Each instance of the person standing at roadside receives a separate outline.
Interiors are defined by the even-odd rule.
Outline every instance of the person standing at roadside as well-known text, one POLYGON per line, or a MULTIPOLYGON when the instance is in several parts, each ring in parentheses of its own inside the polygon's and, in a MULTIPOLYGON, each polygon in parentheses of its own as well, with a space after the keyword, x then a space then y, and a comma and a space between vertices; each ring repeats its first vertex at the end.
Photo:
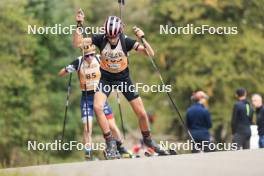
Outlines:
POLYGON ((256 109, 256 121, 258 129, 259 141, 259 146, 260 148, 264 148, 264 108, 262 100, 262 96, 259 94, 253 94, 252 99, 252 103, 253 105, 256 109))
POLYGON ((235 104, 233 108, 232 118, 231 122, 232 134, 232 142, 237 144, 238 149, 249 149, 249 144, 251 135, 251 131, 250 126, 252 124, 253 112, 253 107, 252 107, 247 99, 247 93, 246 89, 242 88, 240 88, 236 90, 236 93, 237 101, 235 104))
POLYGON ((205 147, 202 147, 202 143, 206 143, 209 144, 210 142, 210 135, 209 130, 212 126, 211 116, 209 111, 208 110, 205 106, 208 97, 205 92, 201 91, 196 91, 198 92, 194 92, 191 98, 194 102, 191 106, 187 111, 186 118, 187 126, 191 133, 195 141, 195 146, 193 145, 192 153, 197 153, 201 151, 208 152, 210 151, 208 147, 207 146, 209 145, 205 145, 205 147))

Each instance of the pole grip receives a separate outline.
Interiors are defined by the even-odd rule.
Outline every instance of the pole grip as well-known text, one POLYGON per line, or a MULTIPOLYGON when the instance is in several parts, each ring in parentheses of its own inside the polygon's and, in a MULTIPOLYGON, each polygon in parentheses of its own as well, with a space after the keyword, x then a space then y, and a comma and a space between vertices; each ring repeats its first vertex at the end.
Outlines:
POLYGON ((118 3, 124 5, 125 5, 125 0, 118 0, 118 3))

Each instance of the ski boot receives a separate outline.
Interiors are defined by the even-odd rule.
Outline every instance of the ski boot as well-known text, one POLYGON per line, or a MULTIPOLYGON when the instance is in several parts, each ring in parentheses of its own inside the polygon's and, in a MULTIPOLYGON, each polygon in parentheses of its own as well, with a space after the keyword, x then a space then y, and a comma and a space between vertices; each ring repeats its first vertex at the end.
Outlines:
POLYGON ((88 161, 92 161, 93 159, 92 150, 85 150, 85 160, 88 161))
POLYGON ((109 139, 107 140, 106 141, 106 149, 104 151, 104 156, 106 160, 108 160, 119 159, 120 157, 120 155, 117 149, 116 141, 113 139, 109 139))

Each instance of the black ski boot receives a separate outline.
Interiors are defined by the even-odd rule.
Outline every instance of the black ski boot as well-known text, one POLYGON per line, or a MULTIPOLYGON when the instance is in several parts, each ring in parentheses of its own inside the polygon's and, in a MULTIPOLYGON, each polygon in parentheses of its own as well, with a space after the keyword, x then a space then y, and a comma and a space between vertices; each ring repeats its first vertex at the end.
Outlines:
POLYGON ((155 141, 151 139, 150 139, 147 138, 143 139, 144 144, 149 148, 151 149, 160 156, 171 155, 165 150, 161 149, 161 148, 158 144, 157 145, 155 141))
POLYGON ((117 149, 116 141, 112 138, 108 139, 106 141, 106 148, 104 152, 104 156, 106 160, 108 160, 119 159, 120 157, 120 155, 117 149))
POLYGON ((135 156, 133 154, 128 151, 125 147, 123 147, 121 142, 120 141, 116 141, 117 147, 117 149, 119 153, 122 158, 132 158, 135 156))

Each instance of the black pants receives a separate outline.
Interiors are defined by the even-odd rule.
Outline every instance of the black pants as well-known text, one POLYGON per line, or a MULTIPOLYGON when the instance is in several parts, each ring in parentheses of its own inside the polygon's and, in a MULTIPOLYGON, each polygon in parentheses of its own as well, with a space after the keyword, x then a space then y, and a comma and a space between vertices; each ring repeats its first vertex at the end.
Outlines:
POLYGON ((237 144, 238 149, 249 149, 250 145, 250 135, 246 135, 238 133, 235 133, 233 136, 232 142, 237 144))
POLYGON ((139 95, 135 88, 135 87, 132 82, 130 78, 131 77, 124 78, 126 79, 114 80, 109 80, 103 77, 101 77, 97 90, 98 91, 102 92, 108 97, 112 91, 112 89, 118 89, 125 97, 128 101, 131 101, 139 97, 139 95))

